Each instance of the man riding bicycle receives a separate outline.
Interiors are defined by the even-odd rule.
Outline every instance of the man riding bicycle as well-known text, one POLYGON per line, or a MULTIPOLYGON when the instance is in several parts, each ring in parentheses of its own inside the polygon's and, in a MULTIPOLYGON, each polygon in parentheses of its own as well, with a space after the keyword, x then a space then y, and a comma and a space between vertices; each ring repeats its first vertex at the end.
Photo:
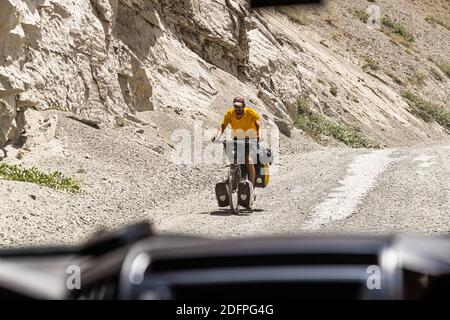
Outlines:
POLYGON ((215 137, 211 138, 212 142, 219 140, 228 125, 231 124, 233 138, 239 140, 248 140, 248 148, 245 148, 245 163, 247 170, 249 180, 254 188, 255 184, 256 172, 255 166, 257 159, 257 144, 260 140, 261 134, 261 122, 260 117, 257 112, 253 109, 246 107, 244 97, 235 97, 233 101, 233 108, 230 108, 225 114, 215 137))

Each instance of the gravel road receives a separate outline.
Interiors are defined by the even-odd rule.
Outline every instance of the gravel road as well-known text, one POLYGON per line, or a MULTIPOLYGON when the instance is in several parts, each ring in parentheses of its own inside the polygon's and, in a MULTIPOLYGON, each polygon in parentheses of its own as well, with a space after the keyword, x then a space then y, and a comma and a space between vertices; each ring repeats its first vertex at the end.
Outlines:
POLYGON ((214 193, 214 185, 226 175, 226 168, 213 165, 176 166, 167 161, 166 149, 151 128, 146 127, 138 133, 135 127, 126 127, 115 130, 97 130, 63 117, 59 123, 56 142, 58 152, 37 150, 28 153, 20 160, 9 157, 4 160, 28 167, 35 166, 44 171, 58 170, 81 181, 83 190, 78 194, 68 194, 29 183, 0 180, 0 243, 2 247, 76 243, 85 240, 101 227, 116 228, 135 221, 146 220, 153 222, 156 230, 161 232, 186 233, 219 237, 312 232, 317 233, 353 232, 357 233, 416 232, 431 234, 450 231, 450 142, 442 142, 431 145, 378 150, 339 148, 314 148, 292 151, 281 155, 277 174, 273 174, 268 189, 257 189, 257 199, 252 212, 244 212, 239 215, 231 215, 228 210, 218 208, 214 193))
POLYGON ((240 216, 229 215, 228 210, 220 210, 215 206, 214 197, 209 190, 194 194, 192 204, 183 201, 172 205, 170 211, 164 212, 148 211, 154 216, 159 230, 206 234, 214 236, 235 236, 259 234, 278 234, 312 232, 335 233, 349 232, 356 233, 388 233, 393 232, 426 233, 428 234, 450 232, 450 143, 424 147, 372 150, 336 149, 315 151, 285 157, 280 172, 273 177, 268 189, 257 189, 257 199, 254 212, 245 212, 240 216))

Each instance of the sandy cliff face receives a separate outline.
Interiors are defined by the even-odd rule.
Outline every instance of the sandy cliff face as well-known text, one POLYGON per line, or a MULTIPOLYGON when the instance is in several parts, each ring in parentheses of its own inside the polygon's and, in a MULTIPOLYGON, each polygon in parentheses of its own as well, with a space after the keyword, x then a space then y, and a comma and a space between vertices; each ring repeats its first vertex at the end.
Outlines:
POLYGON ((315 33, 314 26, 302 27, 286 14, 275 9, 251 10, 245 0, 82 0, 0 0, 0 145, 18 136, 24 127, 27 108, 65 110, 103 125, 116 125, 123 116, 146 111, 184 110, 186 116, 217 120, 234 94, 244 94, 251 100, 250 104, 265 115, 268 125, 277 125, 286 135, 290 134, 292 118, 296 114, 298 97, 307 96, 313 103, 314 109, 339 121, 357 125, 368 134, 386 143, 395 143, 411 139, 439 136, 444 132, 439 126, 429 126, 409 113, 408 106, 400 97, 398 88, 377 77, 368 76, 360 66, 321 43, 320 29, 315 33), (335 87, 338 94, 330 94, 329 86, 335 87))
POLYGON ((24 125, 23 102, 18 95, 30 88, 31 79, 23 69, 26 51, 24 47, 26 42, 26 37, 31 33, 37 32, 37 25, 39 17, 31 12, 26 4, 6 1, 2 1, 0 15, 0 122, 0 145, 2 145, 8 140, 18 135, 21 131, 24 125))

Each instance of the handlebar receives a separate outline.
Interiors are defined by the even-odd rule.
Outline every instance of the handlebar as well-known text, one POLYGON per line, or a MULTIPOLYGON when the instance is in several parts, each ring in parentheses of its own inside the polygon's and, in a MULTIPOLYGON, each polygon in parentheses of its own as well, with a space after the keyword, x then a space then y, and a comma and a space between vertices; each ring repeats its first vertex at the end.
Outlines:
POLYGON ((253 138, 254 142, 249 139, 241 140, 236 139, 230 140, 225 139, 223 140, 218 140, 217 142, 215 141, 212 143, 222 143, 224 149, 231 148, 229 149, 234 149, 239 148, 240 145, 246 149, 250 146, 251 143, 255 143, 256 144, 256 148, 259 148, 259 141, 253 138))
POLYGON ((216 140, 212 141, 212 143, 217 143, 217 144, 221 143, 224 144, 229 143, 244 144, 249 144, 251 140, 255 140, 259 145, 259 140, 256 138, 245 138, 244 140, 240 139, 234 139, 226 140, 228 139, 216 140))

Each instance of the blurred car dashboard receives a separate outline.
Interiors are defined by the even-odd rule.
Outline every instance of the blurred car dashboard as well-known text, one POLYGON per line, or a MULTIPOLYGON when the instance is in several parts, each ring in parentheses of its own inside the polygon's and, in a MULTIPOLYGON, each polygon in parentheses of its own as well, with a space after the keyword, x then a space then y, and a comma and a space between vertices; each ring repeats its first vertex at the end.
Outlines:
POLYGON ((221 299, 362 299, 445 299, 450 288, 450 236, 388 235, 383 236, 341 235, 332 236, 312 235, 219 239, 174 235, 158 235, 153 233, 150 225, 144 223, 130 226, 124 229, 101 233, 80 247, 35 248, 6 250, 0 251, 0 299, 87 299, 91 300, 138 299, 150 300, 221 299))

